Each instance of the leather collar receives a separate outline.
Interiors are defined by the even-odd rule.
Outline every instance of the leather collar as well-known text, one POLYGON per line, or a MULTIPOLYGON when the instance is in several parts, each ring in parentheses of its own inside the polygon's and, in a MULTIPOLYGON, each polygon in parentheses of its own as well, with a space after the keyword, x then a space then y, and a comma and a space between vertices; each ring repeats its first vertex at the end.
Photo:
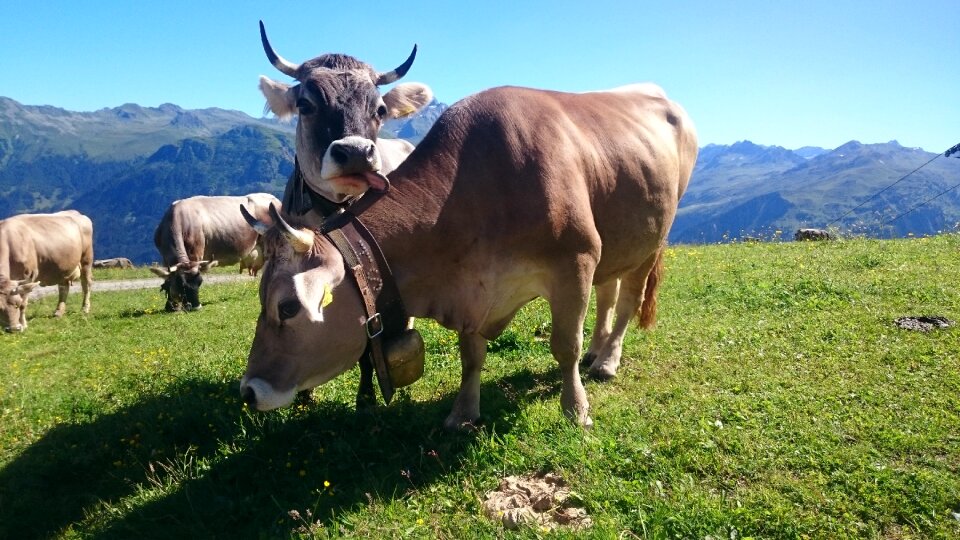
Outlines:
MULTIPOLYGON (((358 217, 349 208, 327 219, 321 232, 326 235, 342 254, 348 271, 362 296, 367 319, 365 325, 368 338, 368 346, 365 354, 367 361, 372 362, 384 401, 389 405, 395 389, 390 376, 384 352, 384 342, 397 337, 405 330, 409 317, 404 306, 391 270, 376 240, 358 217)), ((368 198, 369 193, 360 198, 360 202, 368 198)))

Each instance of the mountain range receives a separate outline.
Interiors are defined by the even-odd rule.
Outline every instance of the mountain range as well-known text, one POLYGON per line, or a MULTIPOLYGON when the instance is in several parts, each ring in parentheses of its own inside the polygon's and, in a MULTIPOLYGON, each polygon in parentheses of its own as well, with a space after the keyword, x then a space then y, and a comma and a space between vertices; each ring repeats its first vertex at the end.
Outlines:
POLYGON ((771 239, 788 235, 802 227, 823 228, 832 227, 844 233, 884 238, 927 235, 956 229, 960 220, 960 191, 951 188, 960 187, 960 159, 948 158, 916 148, 903 147, 895 141, 878 144, 863 144, 853 140, 831 150, 809 147, 794 150, 742 141, 731 145, 708 145, 701 149, 689 188, 683 198, 670 237, 674 243, 719 242, 746 237, 771 239))
MULTIPOLYGON (((221 109, 186 110, 170 103, 153 108, 130 104, 88 112, 73 112, 50 106, 29 106, 0 96, 0 219, 18 213, 50 212, 72 207, 93 218, 95 227, 95 253, 98 258, 125 256, 140 264, 159 259, 153 243, 153 230, 171 201, 195 195, 228 195, 265 191, 279 196, 293 167, 295 125, 221 109)), ((708 145, 702 148, 689 189, 683 199, 670 237, 673 242, 719 242, 748 236, 766 238, 790 235, 796 227, 833 225, 862 234, 885 237, 930 234, 954 228, 960 219, 960 194, 951 190, 893 222, 895 216, 960 182, 960 159, 939 158, 876 198, 869 197, 936 155, 895 143, 863 144, 853 141, 831 150, 811 146, 792 150, 743 141, 732 145, 708 145), (866 201, 852 213, 843 214, 866 201)), ((419 142, 447 106, 436 101, 410 118, 386 122, 380 135, 419 142)))

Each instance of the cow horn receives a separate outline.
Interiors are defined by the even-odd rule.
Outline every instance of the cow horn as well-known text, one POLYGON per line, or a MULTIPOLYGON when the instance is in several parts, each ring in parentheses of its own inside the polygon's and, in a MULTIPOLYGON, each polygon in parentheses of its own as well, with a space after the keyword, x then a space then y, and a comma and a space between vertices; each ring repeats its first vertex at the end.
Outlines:
POLYGON ((417 51, 417 46, 415 44, 411 53, 405 62, 393 70, 389 72, 379 74, 375 84, 379 86, 380 85, 389 84, 398 80, 404 76, 411 66, 415 58, 417 51))
POLYGON ((264 50, 271 64, 283 73, 295 79, 299 66, 288 61, 276 53, 270 44, 266 34, 264 25, 262 21, 259 22, 261 39, 264 50))
POLYGON ((259 220, 249 213, 244 204, 240 204, 240 211, 246 221, 259 235, 265 235, 269 229, 269 225, 259 220))
POLYGON ((310 231, 293 228, 281 217, 274 204, 271 203, 269 209, 270 215, 276 225, 292 245, 296 253, 305 253, 313 247, 314 239, 314 233, 310 231))

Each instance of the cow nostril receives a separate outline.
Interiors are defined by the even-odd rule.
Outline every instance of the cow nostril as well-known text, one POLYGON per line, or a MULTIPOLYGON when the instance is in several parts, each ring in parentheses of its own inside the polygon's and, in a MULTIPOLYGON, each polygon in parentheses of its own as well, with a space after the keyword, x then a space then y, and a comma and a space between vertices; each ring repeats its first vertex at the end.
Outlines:
POLYGON ((241 398, 243 402, 252 407, 255 406, 256 400, 256 396, 255 392, 253 388, 249 386, 244 386, 241 390, 241 398))
POLYGON ((372 162, 374 158, 376 149, 374 145, 372 144, 368 146, 366 153, 367 160, 372 162))
POLYGON ((342 165, 346 164, 349 159, 349 156, 345 150, 345 149, 338 145, 336 146, 332 146, 330 150, 330 154, 334 161, 339 164, 342 165))

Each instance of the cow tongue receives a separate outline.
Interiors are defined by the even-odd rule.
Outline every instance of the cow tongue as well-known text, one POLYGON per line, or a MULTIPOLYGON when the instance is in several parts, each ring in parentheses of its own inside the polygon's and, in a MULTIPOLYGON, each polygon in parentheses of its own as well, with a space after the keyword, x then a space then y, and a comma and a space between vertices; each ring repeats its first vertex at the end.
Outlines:
POLYGON ((388 180, 384 175, 376 171, 367 171, 367 172, 344 175, 339 178, 343 180, 358 180, 364 182, 372 189, 376 191, 382 191, 388 188, 388 180))

